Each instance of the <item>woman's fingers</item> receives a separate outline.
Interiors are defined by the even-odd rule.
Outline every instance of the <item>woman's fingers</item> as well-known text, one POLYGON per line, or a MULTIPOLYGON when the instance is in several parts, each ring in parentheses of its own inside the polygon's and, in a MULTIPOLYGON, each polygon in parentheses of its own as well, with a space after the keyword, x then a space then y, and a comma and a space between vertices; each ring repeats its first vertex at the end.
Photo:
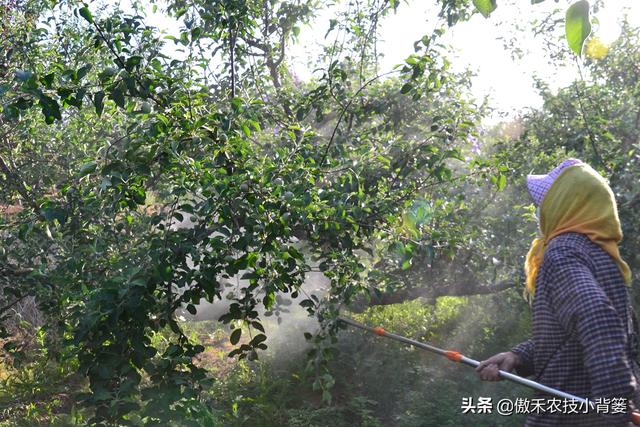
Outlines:
POLYGON ((491 363, 489 360, 483 360, 485 361, 481 361, 475 369, 479 374, 483 369, 491 363))
POLYGON ((514 368, 517 363, 517 357, 514 353, 508 352, 503 352, 495 355, 485 360, 480 362, 476 368, 476 372, 479 374, 480 378, 486 381, 497 381, 502 379, 499 374, 499 370, 503 370, 509 372, 514 368))
POLYGON ((476 369, 477 373, 483 370, 486 366, 493 365, 500 365, 503 363, 505 358, 504 353, 500 353, 480 362, 476 369))
POLYGON ((500 379, 499 372, 499 368, 497 364, 492 363, 483 367, 479 372, 481 379, 485 381, 496 381, 500 379))

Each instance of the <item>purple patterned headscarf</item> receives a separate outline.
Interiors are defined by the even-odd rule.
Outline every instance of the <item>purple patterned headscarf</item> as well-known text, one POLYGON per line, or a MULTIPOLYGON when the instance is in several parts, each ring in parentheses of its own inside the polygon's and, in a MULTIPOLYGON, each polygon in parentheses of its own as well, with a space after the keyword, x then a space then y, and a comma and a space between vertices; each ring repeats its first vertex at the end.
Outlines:
POLYGON ((546 175, 527 175, 527 188, 536 206, 540 206, 546 193, 549 189, 555 180, 560 174, 561 171, 567 167, 582 163, 579 159, 567 159, 546 175))

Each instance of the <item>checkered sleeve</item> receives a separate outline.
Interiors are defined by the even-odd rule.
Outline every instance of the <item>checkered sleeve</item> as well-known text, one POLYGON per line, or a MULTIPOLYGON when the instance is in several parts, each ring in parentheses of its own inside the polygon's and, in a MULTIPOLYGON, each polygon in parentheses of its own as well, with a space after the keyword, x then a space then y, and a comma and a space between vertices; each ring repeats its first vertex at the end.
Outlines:
POLYGON ((567 335, 575 334, 582 348, 584 364, 588 373, 591 386, 591 398, 631 398, 634 391, 634 379, 631 365, 626 354, 626 329, 618 313, 602 288, 594 278, 591 268, 598 268, 580 253, 566 247, 559 247, 554 251, 548 251, 548 255, 549 278, 549 293, 550 303, 567 335))
POLYGON ((519 356, 520 360, 520 365, 516 367, 516 373, 521 376, 530 376, 534 374, 534 341, 530 339, 517 345, 510 350, 513 353, 519 356))

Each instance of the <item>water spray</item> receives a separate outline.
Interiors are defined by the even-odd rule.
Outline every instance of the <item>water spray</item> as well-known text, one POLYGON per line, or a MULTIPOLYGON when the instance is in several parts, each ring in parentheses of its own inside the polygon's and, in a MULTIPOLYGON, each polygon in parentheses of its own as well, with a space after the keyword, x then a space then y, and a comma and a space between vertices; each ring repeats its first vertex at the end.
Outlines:
MULTIPOLYGON (((435 353, 445 357, 452 361, 464 364, 474 368, 478 366, 480 362, 465 356, 461 353, 457 351, 443 349, 399 335, 388 332, 383 327, 370 327, 362 324, 351 319, 339 316, 337 320, 354 327, 371 332, 379 336, 384 337, 411 345, 415 347, 435 353)), ((503 370, 499 370, 499 376, 502 378, 548 394, 556 397, 570 400, 587 405, 590 409, 595 409, 596 405, 593 401, 558 390, 519 376, 503 370)), ((635 411, 631 413, 631 420, 634 425, 640 426, 640 412, 635 411)))

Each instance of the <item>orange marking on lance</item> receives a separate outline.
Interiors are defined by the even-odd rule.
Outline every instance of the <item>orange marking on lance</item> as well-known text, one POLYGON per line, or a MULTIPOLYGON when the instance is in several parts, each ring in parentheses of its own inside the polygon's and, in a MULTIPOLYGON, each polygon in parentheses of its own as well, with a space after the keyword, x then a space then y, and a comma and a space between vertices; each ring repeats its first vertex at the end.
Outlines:
POLYGON ((456 362, 460 362, 462 358, 462 354, 461 353, 456 351, 448 350, 449 351, 445 351, 445 356, 450 360, 456 362))
POLYGON ((375 327, 374 329, 373 327, 373 332, 377 335, 382 336, 386 333, 384 329, 385 328, 379 327, 375 327))

